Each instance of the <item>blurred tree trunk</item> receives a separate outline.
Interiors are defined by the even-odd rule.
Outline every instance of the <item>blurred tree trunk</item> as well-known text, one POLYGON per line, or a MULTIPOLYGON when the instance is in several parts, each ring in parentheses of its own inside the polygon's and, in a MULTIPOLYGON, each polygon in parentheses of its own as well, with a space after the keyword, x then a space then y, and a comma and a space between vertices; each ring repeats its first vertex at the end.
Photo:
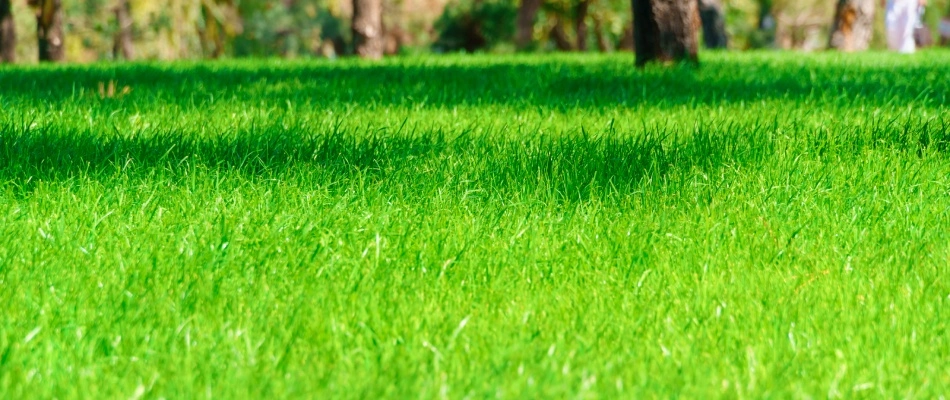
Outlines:
POLYGON ((225 54, 231 39, 243 32, 243 20, 235 0, 201 0, 199 9, 200 20, 196 22, 201 45, 204 53, 212 58, 219 58, 225 54))
POLYGON ((628 24, 624 29, 618 42, 617 46, 617 50, 622 51, 635 51, 634 34, 633 24, 628 24))
POLYGON ((540 8, 541 4, 541 0, 522 0, 518 12, 516 23, 516 44, 517 48, 522 50, 528 47, 532 40, 533 36, 533 31, 535 19, 540 8))
POLYGON ((776 46, 777 20, 773 14, 772 5, 772 0, 758 0, 759 9, 758 18, 757 29, 749 38, 749 44, 751 48, 772 48, 776 46))
POLYGON ((594 22, 594 32, 596 39, 597 46, 599 51, 603 53, 610 52, 612 47, 610 41, 607 37, 602 19, 595 15, 593 20, 594 22))
POLYGON ((352 29, 355 53, 361 58, 374 59, 378 59, 382 57, 384 48, 384 44, 382 28, 382 4, 381 0, 353 0, 352 4, 353 8, 352 25, 352 29))
POLYGON ((728 38, 723 10, 720 0, 699 0, 699 13, 702 24, 704 43, 707 48, 713 49, 724 48, 728 47, 728 38))
POLYGON ((873 32, 875 5, 875 0, 839 0, 837 6, 829 40, 829 48, 850 52, 855 51, 862 51, 868 49, 873 32))
POLYGON ((771 0, 759 0, 759 11, 758 30, 764 30, 775 29, 774 25, 775 23, 774 18, 772 15, 772 4, 771 0))
POLYGON ((134 50, 132 38, 132 28, 133 22, 130 11, 130 5, 128 0, 118 0, 114 10, 116 16, 117 30, 115 34, 114 41, 113 54, 115 59, 122 58, 126 60, 130 60, 134 58, 134 50))
POLYGON ((37 19, 37 29, 39 56, 39 61, 44 62, 58 62, 64 60, 64 42, 63 19, 61 0, 30 0, 29 4, 33 6, 36 11, 37 19))
POLYGON ((574 50, 573 45, 568 36, 565 30, 563 21, 558 17, 555 24, 550 33, 550 37, 554 42, 556 48, 560 51, 570 51, 574 50))
POLYGON ((0 60, 4 63, 11 63, 15 61, 15 47, 16 41, 15 26, 15 22, 13 18, 10 0, 0 0, 0 60))
POLYGON ((202 1, 200 8, 200 19, 196 24, 197 26, 203 53, 213 59, 220 58, 224 51, 223 46, 222 32, 216 20, 214 11, 215 4, 212 2, 202 1))
POLYGON ((588 32, 587 17, 590 3, 589 0, 580 0, 577 5, 575 15, 576 48, 577 51, 586 52, 588 48, 587 40, 588 32))
POLYGON ((695 0, 632 0, 634 36, 636 59, 636 66, 641 67, 652 61, 669 62, 687 61, 694 64, 698 64, 698 42, 697 31, 699 20, 697 4, 695 0))

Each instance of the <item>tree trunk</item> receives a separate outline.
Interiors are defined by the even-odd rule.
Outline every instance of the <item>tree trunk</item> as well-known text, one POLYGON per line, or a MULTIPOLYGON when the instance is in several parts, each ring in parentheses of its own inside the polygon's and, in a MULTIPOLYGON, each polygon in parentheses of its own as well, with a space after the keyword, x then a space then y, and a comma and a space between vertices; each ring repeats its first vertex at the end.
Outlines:
POLYGON ((555 47, 560 51, 570 51, 574 50, 573 44, 569 39, 565 31, 563 21, 559 18, 557 18, 556 22, 550 33, 550 35, 555 44, 555 47))
POLYGON ((359 57, 369 59, 378 59, 383 56, 384 44, 382 28, 382 4, 381 0, 353 0, 352 4, 353 6, 352 29, 354 45, 354 51, 359 57))
POLYGON ((37 28, 39 56, 39 61, 44 62, 58 62, 64 60, 64 45, 63 18, 62 13, 61 0, 36 0, 32 3, 38 5, 37 14, 37 28))
POLYGON ((15 47, 16 41, 15 26, 15 22, 13 18, 10 0, 0 0, 0 62, 7 63, 11 63, 15 61, 15 47))
POLYGON ((724 48, 728 47, 728 36, 726 30, 725 19, 723 13, 723 9, 720 0, 699 0, 699 13, 702 24, 704 43, 707 48, 714 49, 724 48))
POLYGON ((652 61, 671 62, 687 61, 694 64, 698 64, 698 44, 697 29, 699 22, 698 10, 695 0, 632 0, 632 5, 634 20, 634 36, 636 59, 636 66, 641 67, 652 61))
POLYGON ((200 9, 200 21, 196 22, 199 39, 203 55, 212 59, 218 59, 223 51, 218 45, 219 38, 221 34, 218 23, 212 10, 207 2, 201 2, 200 9))
POLYGON ((749 37, 749 48, 772 48, 776 47, 776 35, 778 26, 777 21, 772 11, 772 0, 756 0, 759 6, 757 28, 749 37))
POLYGON ((576 48, 579 52, 586 52, 588 48, 587 42, 588 30, 587 19, 589 7, 589 0, 580 0, 577 5, 575 15, 576 48))
POLYGON ((875 0, 839 0, 837 6, 829 40, 829 48, 848 52, 865 50, 869 47, 873 32, 875 0))
POLYGON ((758 26, 757 24, 759 30, 775 30, 775 20, 772 14, 772 4, 771 0, 759 0, 759 15, 758 26))
POLYGON ((126 60, 130 60, 134 58, 134 50, 132 38, 132 29, 133 21, 130 14, 130 6, 128 0, 118 0, 114 10, 116 18, 117 28, 114 39, 114 43, 113 54, 115 59, 122 58, 126 60))
POLYGON ((516 45, 518 49, 524 49, 528 47, 532 41, 534 24, 536 17, 541 5, 541 0, 522 0, 518 11, 516 31, 516 45))
POLYGON ((594 20, 594 32, 598 49, 601 53, 611 52, 611 44, 606 34, 603 22, 599 17, 595 16, 593 20, 594 20))
POLYGON ((622 51, 635 51, 634 33, 633 24, 628 24, 624 29, 618 42, 617 46, 617 50, 622 51))

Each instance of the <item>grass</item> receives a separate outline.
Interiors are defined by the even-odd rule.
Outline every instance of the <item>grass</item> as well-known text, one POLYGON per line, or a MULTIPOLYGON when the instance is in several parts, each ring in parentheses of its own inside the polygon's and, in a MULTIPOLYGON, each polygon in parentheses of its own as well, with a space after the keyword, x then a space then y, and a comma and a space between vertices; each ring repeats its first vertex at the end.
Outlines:
POLYGON ((482 56, 335 62, 237 61, 220 63, 5 67, 0 75, 0 305, 0 398, 109 398, 648 397, 875 397, 938 398, 950 389, 950 279, 950 168, 946 70, 950 53, 935 51, 908 57, 886 54, 706 53, 702 68, 633 70, 631 56, 482 56))

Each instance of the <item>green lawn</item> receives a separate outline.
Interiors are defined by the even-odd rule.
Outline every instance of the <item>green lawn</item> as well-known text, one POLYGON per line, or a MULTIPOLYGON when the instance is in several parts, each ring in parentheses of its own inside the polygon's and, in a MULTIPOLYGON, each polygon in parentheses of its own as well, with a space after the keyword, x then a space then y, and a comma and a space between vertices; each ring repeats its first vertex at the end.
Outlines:
POLYGON ((935 398, 950 393, 950 121, 948 110, 950 52, 925 52, 910 57, 886 54, 706 53, 702 67, 634 70, 632 55, 485 56, 387 60, 379 64, 322 61, 19 67, 0 70, 0 398, 483 398, 716 397, 737 398, 935 398))

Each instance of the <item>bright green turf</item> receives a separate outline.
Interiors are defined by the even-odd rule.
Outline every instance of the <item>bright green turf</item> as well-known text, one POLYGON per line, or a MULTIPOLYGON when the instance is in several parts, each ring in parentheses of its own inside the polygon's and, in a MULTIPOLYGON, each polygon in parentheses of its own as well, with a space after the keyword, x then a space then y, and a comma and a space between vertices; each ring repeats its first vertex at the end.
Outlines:
POLYGON ((908 57, 884 54, 705 54, 703 67, 633 70, 631 56, 456 57, 358 62, 246 62, 8 68, 0 72, 0 398, 236 398, 323 397, 375 398, 672 397, 937 397, 950 391, 950 122, 946 110, 950 53, 930 52, 908 57), (112 80, 133 90, 124 97, 100 99, 98 84, 112 80))

